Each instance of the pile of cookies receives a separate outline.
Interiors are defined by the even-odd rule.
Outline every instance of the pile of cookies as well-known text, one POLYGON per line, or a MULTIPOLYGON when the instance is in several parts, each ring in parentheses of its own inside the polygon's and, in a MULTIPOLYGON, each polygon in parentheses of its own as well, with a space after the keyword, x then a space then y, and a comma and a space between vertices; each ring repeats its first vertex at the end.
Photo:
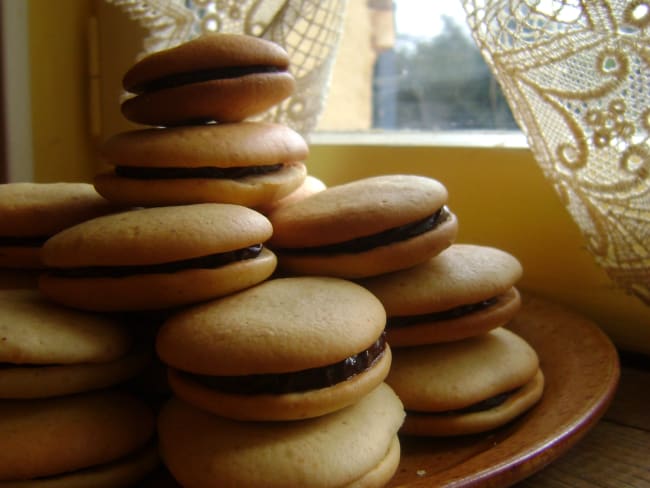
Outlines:
POLYGON ((151 349, 116 318, 64 307, 48 300, 36 288, 36 278, 44 269, 40 256, 42 245, 50 237, 78 223, 115 212, 117 208, 104 199, 88 183, 55 183, 49 184, 15 183, 0 186, 0 364, 0 484, 37 478, 61 486, 125 486, 142 478, 159 464, 155 435, 155 414, 142 399, 122 388, 129 380, 144 371, 151 359, 151 349))
MULTIPOLYGON (((165 367, 168 391, 157 415, 158 450, 167 469, 181 486, 383 486, 392 478, 401 460, 398 434, 455 435, 489 430, 516 417, 538 399, 544 385, 534 350, 503 327, 518 311, 521 299, 514 285, 522 273, 518 261, 502 250, 455 243, 459 222, 447 206, 447 188, 432 178, 405 174, 376 176, 328 188, 305 170, 309 147, 301 136, 284 125, 254 120, 254 116, 283 101, 294 89, 286 52, 273 43, 247 36, 217 33, 141 59, 124 76, 124 88, 133 95, 121 104, 125 118, 148 127, 115 135, 101 148, 109 168, 96 176, 93 195, 109 208, 97 214, 84 213, 50 230, 0 228, 7 239, 39 234, 35 267, 42 267, 37 290, 17 292, 62 316, 76 326, 53 325, 45 318, 38 319, 42 332, 24 325, 28 351, 36 340, 64 347, 59 353, 4 353, 8 341, 22 335, 0 324, 0 361, 33 364, 72 361, 100 370, 135 354, 142 341, 157 353, 154 362, 165 367), (110 334, 90 333, 80 323, 113 321, 124 336, 119 346, 110 334), (82 345, 80 329, 93 338, 82 345), (70 351, 92 349, 84 356, 70 351)), ((111 459, 143 447, 154 429, 115 417, 133 434, 93 435, 120 446, 113 438, 136 438, 111 459)), ((59 470, 10 471, 17 459, 0 454, 0 481, 56 476, 59 470)), ((148 388, 142 361, 107 380, 90 384, 88 390, 110 391, 114 385, 140 374, 138 385, 148 388)), ((11 419, 24 442, 40 442, 45 458, 51 444, 28 437, 31 428, 11 419)), ((38 316, 34 306, 24 313, 23 324, 38 316)), ((73 397, 72 390, 57 390, 61 398, 73 397)), ((124 479, 115 485, 126 486, 136 478, 124 479)), ((85 461, 64 471, 90 465, 85 461)), ((2 310, 12 308, 0 299, 2 310)))
POLYGON ((453 244, 437 256, 421 264, 405 270, 365 279, 361 283, 380 299, 387 312, 387 339, 394 348, 394 361, 387 381, 401 398, 407 410, 407 417, 401 430, 403 434, 422 436, 449 436, 473 434, 491 430, 513 420, 537 402, 542 395, 544 383, 536 352, 521 338, 503 327, 514 318, 520 307, 520 296, 515 286, 522 273, 521 265, 513 256, 499 249, 471 244, 453 244))
POLYGON ((543 391, 543 378, 536 353, 525 341, 503 327, 513 318, 520 308, 521 300, 515 285, 523 273, 521 265, 513 256, 499 249, 476 245, 455 243, 458 221, 446 206, 448 192, 438 181, 413 175, 384 175, 355 181, 329 188, 301 201, 276 210, 269 215, 274 230, 269 244, 278 256, 279 268, 286 273, 327 275, 353 280, 373 293, 381 302, 387 313, 386 337, 394 352, 391 369, 386 381, 400 397, 408 412, 401 433, 422 436, 446 436, 472 434, 493 429, 517 417, 538 401, 543 391))

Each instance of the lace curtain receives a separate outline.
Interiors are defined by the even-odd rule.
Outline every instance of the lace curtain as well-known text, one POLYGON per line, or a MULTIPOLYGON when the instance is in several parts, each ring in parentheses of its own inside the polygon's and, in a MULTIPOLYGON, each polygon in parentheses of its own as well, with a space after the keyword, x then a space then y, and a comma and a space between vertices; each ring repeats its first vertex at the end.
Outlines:
POLYGON ((596 0, 461 0, 476 43, 501 86, 519 125, 526 134, 535 158, 585 236, 591 253, 616 283, 650 306, 650 1, 596 0))
POLYGON ((119 7, 132 19, 140 23, 149 33, 145 40, 141 56, 177 45, 204 33, 215 32, 243 33, 260 37, 276 42, 287 50, 292 64, 292 73, 296 79, 296 90, 292 96, 259 118, 285 124, 304 134, 312 131, 323 108, 332 67, 342 28, 346 0, 105 0, 119 7))

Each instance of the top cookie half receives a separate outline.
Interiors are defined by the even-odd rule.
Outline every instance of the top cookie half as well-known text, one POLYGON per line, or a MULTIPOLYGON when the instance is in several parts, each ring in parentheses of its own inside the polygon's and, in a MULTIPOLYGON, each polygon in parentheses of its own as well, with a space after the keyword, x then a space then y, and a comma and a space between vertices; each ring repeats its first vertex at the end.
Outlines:
POLYGON ((275 43, 252 36, 233 34, 217 33, 202 36, 175 47, 149 55, 133 65, 123 78, 123 87, 134 96, 124 101, 121 106, 123 115, 133 122, 157 126, 166 126, 192 124, 216 121, 225 122, 240 121, 265 111, 289 96, 294 91, 295 81, 289 70, 289 59, 285 50, 275 43))

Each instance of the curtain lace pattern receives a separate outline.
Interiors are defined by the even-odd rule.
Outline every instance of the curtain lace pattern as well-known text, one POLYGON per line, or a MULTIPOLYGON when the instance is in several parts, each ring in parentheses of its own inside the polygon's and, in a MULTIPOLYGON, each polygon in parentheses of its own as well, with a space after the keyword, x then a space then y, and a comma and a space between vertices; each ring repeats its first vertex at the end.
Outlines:
POLYGON ((535 158, 585 237, 589 250, 615 283, 650 305, 650 1, 590 0, 461 0, 475 41, 502 88, 516 120, 525 133, 535 158))
POLYGON ((105 0, 118 7, 148 31, 140 57, 154 52, 173 47, 205 33, 223 32, 253 35, 270 40, 284 47, 289 54, 292 73, 296 80, 296 89, 293 95, 257 118, 286 124, 305 136, 314 129, 324 106, 329 81, 343 25, 343 18, 347 0, 105 0))

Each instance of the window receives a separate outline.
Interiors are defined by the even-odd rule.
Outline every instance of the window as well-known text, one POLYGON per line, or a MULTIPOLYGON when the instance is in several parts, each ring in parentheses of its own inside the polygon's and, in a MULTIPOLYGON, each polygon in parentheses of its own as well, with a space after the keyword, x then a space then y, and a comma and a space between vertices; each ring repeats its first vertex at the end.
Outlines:
POLYGON ((517 130, 517 126, 498 85, 474 43, 466 24, 464 12, 460 3, 416 0, 351 0, 348 5, 348 14, 333 74, 327 106, 319 124, 319 131, 350 131, 383 130, 418 131, 517 130))

